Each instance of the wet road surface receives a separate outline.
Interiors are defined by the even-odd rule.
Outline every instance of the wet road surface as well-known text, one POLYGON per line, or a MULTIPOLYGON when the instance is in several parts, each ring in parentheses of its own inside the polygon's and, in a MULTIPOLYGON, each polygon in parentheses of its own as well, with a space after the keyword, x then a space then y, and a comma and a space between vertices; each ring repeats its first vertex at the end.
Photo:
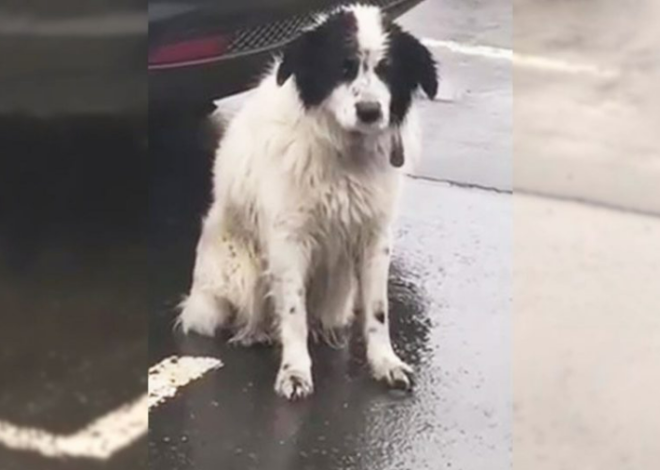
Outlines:
POLYGON ((72 435, 99 417, 144 393, 146 387, 147 349, 147 269, 146 234, 147 194, 144 186, 146 163, 145 147, 122 125, 111 121, 88 120, 84 122, 32 121, 3 120, 0 125, 0 309, 2 320, 0 331, 0 468, 5 470, 74 469, 102 468, 107 469, 146 468, 145 437, 118 452, 105 464, 92 459, 46 458, 35 452, 18 452, 7 449, 6 423, 25 429, 37 429, 55 436, 72 435))

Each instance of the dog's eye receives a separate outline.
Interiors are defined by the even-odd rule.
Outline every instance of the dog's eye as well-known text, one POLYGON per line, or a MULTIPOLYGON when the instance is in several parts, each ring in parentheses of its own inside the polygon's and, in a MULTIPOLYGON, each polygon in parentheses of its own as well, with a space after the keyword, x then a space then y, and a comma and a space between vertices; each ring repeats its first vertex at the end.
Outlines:
POLYGON ((389 71, 391 64, 389 60, 390 59, 384 58, 379 61, 376 66, 375 70, 378 75, 385 75, 389 71))
POLYGON ((342 70, 343 76, 346 78, 351 78, 355 76, 359 67, 359 63, 356 59, 348 58, 343 61, 342 70))

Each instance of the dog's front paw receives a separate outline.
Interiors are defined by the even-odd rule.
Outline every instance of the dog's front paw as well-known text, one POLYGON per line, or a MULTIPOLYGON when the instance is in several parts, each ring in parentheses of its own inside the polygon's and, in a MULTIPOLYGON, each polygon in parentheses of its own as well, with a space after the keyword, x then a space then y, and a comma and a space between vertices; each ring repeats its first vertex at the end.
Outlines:
POLYGON ((371 357, 370 362, 373 375, 376 379, 385 383, 391 388, 408 391, 411 390, 414 384, 413 377, 413 369, 394 354, 382 355, 378 357, 371 357))
POLYGON ((313 383, 311 374, 311 370, 298 370, 291 368, 282 367, 279 372, 276 380, 275 387, 276 393, 285 398, 293 401, 305 398, 312 394, 313 390, 313 383))

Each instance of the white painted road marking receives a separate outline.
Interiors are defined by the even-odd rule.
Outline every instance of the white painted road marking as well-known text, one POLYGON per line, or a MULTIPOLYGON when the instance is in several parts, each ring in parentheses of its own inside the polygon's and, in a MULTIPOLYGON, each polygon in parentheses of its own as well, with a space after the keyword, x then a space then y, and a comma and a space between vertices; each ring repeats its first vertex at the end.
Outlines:
POLYGON ((149 391, 132 402, 124 405, 97 419, 79 431, 68 435, 57 435, 44 430, 19 426, 0 420, 0 444, 10 449, 35 452, 47 457, 58 458, 82 458, 105 460, 137 440, 148 431, 148 412, 175 395, 180 388, 201 377, 210 371, 221 367, 222 363, 218 359, 203 357, 180 357, 172 356, 149 369, 149 391))
POLYGON ((484 57, 492 59, 511 61, 516 66, 546 70, 572 74, 582 74, 589 75, 601 78, 609 78, 616 77, 618 74, 615 70, 591 64, 583 63, 572 63, 557 59, 517 53, 509 49, 488 46, 476 45, 471 45, 450 41, 425 38, 421 42, 428 47, 433 48, 443 48, 455 53, 466 55, 484 57))
POLYGON ((175 395, 179 389, 194 380, 201 377, 208 372, 214 369, 221 367, 222 363, 218 359, 206 357, 182 357, 172 356, 164 360, 149 369, 148 392, 148 406, 150 410, 175 395))
POLYGON ((98 419, 83 429, 73 434, 67 435, 56 435, 40 429, 17 426, 4 421, 0 421, 0 443, 11 449, 35 452, 47 457, 87 458, 103 460, 108 458, 119 450, 129 445, 145 433, 148 426, 147 397, 144 395, 132 403, 125 405, 98 419))
POLYGON ((440 40, 429 38, 423 38, 422 43, 426 46, 432 48, 442 48, 458 53, 466 55, 479 56, 497 59, 512 60, 513 54, 512 50, 488 46, 474 45, 469 45, 452 41, 440 40))

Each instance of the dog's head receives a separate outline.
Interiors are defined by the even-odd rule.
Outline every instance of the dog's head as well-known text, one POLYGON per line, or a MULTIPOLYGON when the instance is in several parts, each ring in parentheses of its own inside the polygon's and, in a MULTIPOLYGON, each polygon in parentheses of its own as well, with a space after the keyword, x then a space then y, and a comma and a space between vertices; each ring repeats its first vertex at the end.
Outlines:
POLYGON ((359 5, 343 8, 325 18, 312 28, 307 30, 286 48, 277 72, 277 82, 281 85, 293 75, 299 97, 306 108, 319 108, 331 114, 343 129, 351 132, 374 133, 402 123, 409 109, 415 91, 420 87, 431 99, 436 95, 438 84, 435 62, 430 52, 414 37, 386 18, 377 7, 359 5))

